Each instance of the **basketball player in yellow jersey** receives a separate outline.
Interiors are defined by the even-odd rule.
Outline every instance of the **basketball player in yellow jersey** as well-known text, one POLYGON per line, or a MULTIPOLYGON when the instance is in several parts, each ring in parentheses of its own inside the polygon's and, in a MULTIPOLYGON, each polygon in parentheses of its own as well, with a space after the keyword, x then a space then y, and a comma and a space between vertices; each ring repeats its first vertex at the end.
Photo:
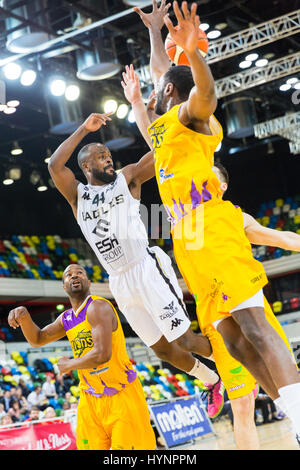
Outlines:
POLYGON ((81 266, 73 264, 65 269, 63 276, 63 286, 69 297, 72 308, 64 312, 52 323, 41 330, 33 321, 25 306, 16 308, 9 313, 8 322, 11 327, 16 328, 20 326, 26 339, 32 346, 39 347, 67 336, 72 347, 74 358, 62 357, 57 364, 61 374, 78 369, 80 397, 77 413, 77 425, 76 436, 78 450, 152 450, 156 448, 155 435, 150 423, 150 416, 142 387, 127 354, 124 336, 119 318, 112 304, 103 298, 90 295, 90 283, 85 270, 81 266))
POLYGON ((288 415, 293 422, 298 434, 300 434, 300 382, 298 373, 288 349, 278 334, 266 320, 262 289, 268 281, 262 265, 254 259, 236 209, 229 201, 223 201, 218 180, 212 169, 214 152, 222 137, 222 128, 213 115, 217 105, 213 78, 208 66, 197 49, 199 18, 196 14, 196 3, 189 10, 186 2, 182 2, 182 11, 174 0, 173 7, 178 24, 175 28, 168 15, 163 18, 171 36, 178 46, 183 48, 191 67, 172 66, 161 78, 156 89, 157 95, 155 113, 160 116, 148 129, 154 147, 156 176, 161 197, 171 222, 175 259, 189 289, 197 298, 203 328, 219 320, 217 327, 230 354, 244 365, 261 384, 264 375, 269 375, 285 405, 288 415))

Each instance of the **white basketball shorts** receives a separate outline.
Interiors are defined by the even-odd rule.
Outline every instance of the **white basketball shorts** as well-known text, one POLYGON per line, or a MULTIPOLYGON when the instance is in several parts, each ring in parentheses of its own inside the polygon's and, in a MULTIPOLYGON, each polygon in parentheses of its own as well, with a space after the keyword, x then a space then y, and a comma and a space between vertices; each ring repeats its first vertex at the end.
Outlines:
POLYGON ((184 334, 190 326, 190 321, 183 300, 183 295, 178 283, 176 276, 169 257, 165 252, 158 247, 147 248, 147 255, 139 262, 123 272, 118 274, 109 276, 109 286, 119 308, 126 318, 131 327, 144 343, 149 347, 153 345, 164 335, 168 342, 172 342, 184 334))

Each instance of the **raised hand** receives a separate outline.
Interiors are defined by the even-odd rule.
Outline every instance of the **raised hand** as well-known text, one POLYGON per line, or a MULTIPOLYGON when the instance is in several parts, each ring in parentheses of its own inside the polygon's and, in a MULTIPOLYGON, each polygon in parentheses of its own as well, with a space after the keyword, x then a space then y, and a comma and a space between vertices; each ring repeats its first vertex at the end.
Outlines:
POLYGON ((178 46, 182 47, 186 53, 193 52, 197 47, 199 27, 200 27, 200 19, 198 15, 196 15, 197 5, 196 3, 192 3, 191 10, 188 9, 187 3, 185 0, 182 4, 182 9, 179 8, 177 0, 173 2, 173 9, 178 23, 175 27, 170 19, 168 14, 164 17, 164 21, 167 27, 172 38, 178 46))
POLYGON ((93 132, 97 131, 104 125, 106 125, 106 121, 111 121, 111 118, 109 117, 112 113, 101 114, 97 113, 92 113, 85 121, 83 124, 84 129, 88 132, 93 132))
POLYGON ((134 70, 134 68, 132 64, 131 63, 130 67, 126 65, 125 70, 127 72, 123 72, 122 77, 123 75, 123 80, 121 84, 124 90, 124 94, 126 98, 130 104, 133 104, 138 101, 142 98, 140 87, 140 82, 138 76, 134 70))
POLYGON ((143 12, 140 8, 136 7, 134 7, 134 11, 139 14, 140 17, 146 27, 149 28, 155 27, 161 29, 163 29, 162 28, 164 24, 164 17, 168 12, 169 9, 171 5, 170 3, 166 4, 166 0, 162 0, 159 8, 157 5, 157 1, 153 0, 153 7, 152 12, 147 14, 143 12))
POLYGON ((21 325, 23 320, 30 315, 26 307, 20 306, 10 311, 8 317, 8 323, 11 327, 15 329, 21 325))

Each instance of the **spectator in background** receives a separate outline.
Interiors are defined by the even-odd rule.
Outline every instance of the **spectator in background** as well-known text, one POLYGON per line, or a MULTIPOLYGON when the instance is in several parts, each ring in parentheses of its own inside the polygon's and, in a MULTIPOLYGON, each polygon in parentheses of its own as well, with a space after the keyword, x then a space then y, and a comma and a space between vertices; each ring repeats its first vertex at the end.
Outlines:
POLYGON ((30 390, 26 384, 24 380, 25 379, 20 378, 19 381, 18 385, 22 390, 22 394, 26 399, 29 394, 30 394, 30 390))
POLYGON ((64 397, 65 393, 69 390, 68 384, 66 383, 65 382, 65 378, 62 376, 58 374, 56 374, 55 377, 55 381, 54 383, 56 391, 57 396, 62 397, 64 397))
POLYGON ((12 402, 11 406, 8 411, 8 413, 11 417, 13 422, 15 423, 16 422, 21 421, 24 419, 24 415, 23 414, 18 401, 16 400, 12 402))
POLYGON ((42 419, 44 415, 43 414, 40 410, 38 406, 32 406, 29 413, 29 417, 23 421, 27 422, 31 422, 36 421, 42 419))
POLYGON ((11 402, 12 402, 11 398, 11 394, 10 390, 5 390, 3 397, 0 398, 0 403, 3 403, 5 412, 9 412, 8 411, 11 406, 11 402))
POLYGON ((16 390, 16 402, 17 400, 24 415, 28 408, 28 404, 26 399, 24 395, 23 394, 22 388, 19 385, 16 390))
POLYGON ((2 417, 0 422, 1 426, 6 426, 12 424, 13 424, 13 422, 12 417, 8 414, 7 413, 3 416, 2 417))
POLYGON ((43 384, 42 387, 42 391, 47 399, 54 398, 55 398, 56 400, 57 396, 55 385, 52 381, 51 375, 47 374, 49 375, 46 375, 46 380, 43 384))
POLYGON ((4 404, 2 403, 0 403, 0 422, 2 418, 6 413, 4 408, 4 404))
POLYGON ((283 419, 283 417, 278 414, 276 407, 273 401, 266 393, 261 387, 258 395, 257 395, 255 403, 255 410, 260 409, 261 409, 263 419, 262 423, 258 423, 256 418, 256 425, 269 423, 274 421, 278 421, 283 419))
POLYGON ((27 400, 30 410, 33 406, 37 406, 39 410, 43 410, 47 407, 48 403, 44 393, 42 391, 42 387, 39 385, 37 385, 32 392, 28 395, 27 400))

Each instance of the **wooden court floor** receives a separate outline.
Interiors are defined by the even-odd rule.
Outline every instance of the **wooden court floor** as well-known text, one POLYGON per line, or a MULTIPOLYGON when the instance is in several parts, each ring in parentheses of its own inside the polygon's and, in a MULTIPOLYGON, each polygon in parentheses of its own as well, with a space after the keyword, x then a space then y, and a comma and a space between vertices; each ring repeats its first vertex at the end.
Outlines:
MULTIPOLYGON (((295 437, 290 420, 286 417, 284 420, 266 424, 257 427, 261 448, 260 450, 300 450, 295 437)), ((196 450, 236 450, 232 428, 230 421, 225 417, 213 424, 216 436, 203 439, 197 439, 194 444, 185 448, 185 449, 196 450)))

